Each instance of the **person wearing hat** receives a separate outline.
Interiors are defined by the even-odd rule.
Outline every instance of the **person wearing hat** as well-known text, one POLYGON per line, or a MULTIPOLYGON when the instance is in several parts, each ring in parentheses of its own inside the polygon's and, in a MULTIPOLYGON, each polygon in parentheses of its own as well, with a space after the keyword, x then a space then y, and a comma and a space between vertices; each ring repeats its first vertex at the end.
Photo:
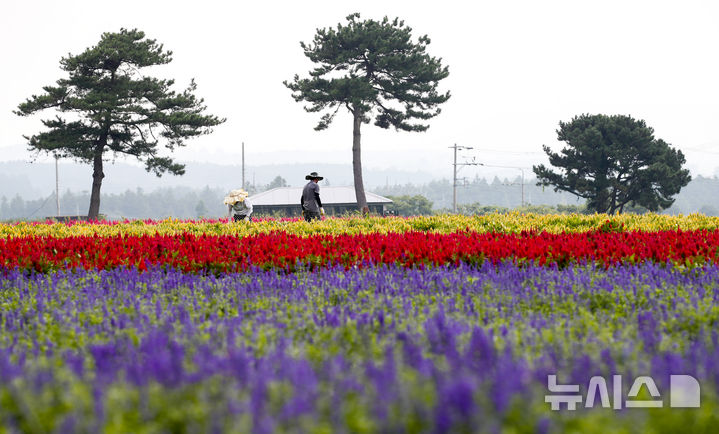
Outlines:
POLYGON ((320 198, 320 188, 317 182, 324 178, 316 172, 312 172, 304 178, 309 181, 304 187, 302 192, 301 201, 302 212, 306 221, 319 220, 325 213, 320 198))
POLYGON ((248 197, 249 194, 243 189, 238 189, 236 190, 232 190, 224 199, 224 204, 228 205, 228 217, 232 218, 228 221, 251 221, 251 215, 253 211, 253 207, 248 197))

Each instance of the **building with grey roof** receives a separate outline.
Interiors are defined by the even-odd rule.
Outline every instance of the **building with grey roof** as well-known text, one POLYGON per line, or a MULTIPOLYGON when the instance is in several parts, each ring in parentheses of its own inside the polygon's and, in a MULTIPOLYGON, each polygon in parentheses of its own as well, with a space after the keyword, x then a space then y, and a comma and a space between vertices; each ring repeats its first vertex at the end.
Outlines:
MULTIPOLYGON (((248 197, 254 208, 253 214, 258 216, 265 215, 294 217, 301 215, 300 201, 302 193, 302 187, 279 187, 248 197)), ((326 215, 340 215, 353 212, 358 210, 354 187, 343 187, 321 186, 320 196, 326 215)), ((365 192, 370 213, 385 215, 385 206, 392 203, 391 199, 370 192, 365 192)))

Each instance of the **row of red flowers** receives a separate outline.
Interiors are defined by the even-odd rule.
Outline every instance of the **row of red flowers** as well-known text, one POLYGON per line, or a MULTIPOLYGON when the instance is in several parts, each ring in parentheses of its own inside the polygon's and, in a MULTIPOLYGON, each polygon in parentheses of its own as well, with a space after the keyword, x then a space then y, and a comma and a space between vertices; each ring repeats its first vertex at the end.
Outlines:
POLYGON ((183 234, 173 235, 52 238, 48 237, 25 237, 0 239, 0 267, 30 269, 41 271, 59 268, 95 268, 167 266, 187 271, 241 271, 253 266, 290 269, 306 266, 352 265, 394 263, 410 266, 419 264, 478 263, 488 260, 495 262, 504 260, 531 261, 541 264, 560 264, 594 261, 605 264, 648 261, 667 262, 719 262, 719 230, 700 230, 696 231, 630 232, 594 232, 570 234, 531 233, 512 234, 461 232, 446 234, 418 232, 354 235, 321 235, 303 237, 280 232, 242 237, 183 234))

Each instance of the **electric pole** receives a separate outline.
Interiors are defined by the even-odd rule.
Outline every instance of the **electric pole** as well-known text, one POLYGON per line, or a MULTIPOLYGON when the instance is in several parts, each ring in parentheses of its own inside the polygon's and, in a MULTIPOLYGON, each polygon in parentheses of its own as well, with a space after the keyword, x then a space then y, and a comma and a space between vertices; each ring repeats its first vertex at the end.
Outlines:
POLYGON ((457 144, 455 143, 453 147, 454 151, 453 170, 453 213, 456 213, 457 208, 456 205, 456 200, 457 194, 456 190, 457 170, 457 144))
POLYGON ((244 146, 244 142, 242 142, 242 189, 245 189, 245 157, 244 146))
POLYGON ((455 143, 453 146, 448 147, 454 149, 453 174, 453 213, 457 213, 457 178, 458 166, 477 165, 481 164, 473 161, 464 163, 457 163, 457 150, 470 150, 474 147, 460 146, 455 143))

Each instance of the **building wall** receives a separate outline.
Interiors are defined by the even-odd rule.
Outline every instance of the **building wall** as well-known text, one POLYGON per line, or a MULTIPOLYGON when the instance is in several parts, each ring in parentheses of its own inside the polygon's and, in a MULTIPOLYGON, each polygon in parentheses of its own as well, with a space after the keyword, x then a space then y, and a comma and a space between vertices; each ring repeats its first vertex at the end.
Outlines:
MULTIPOLYGON (((254 205, 253 216, 260 217, 264 216, 271 217, 301 217, 301 209, 299 205, 254 205)), ((356 204, 328 204, 323 207, 327 215, 332 216, 340 216, 356 212, 358 209, 356 204)), ((384 215, 384 204, 380 203, 369 203, 370 213, 384 215)))

